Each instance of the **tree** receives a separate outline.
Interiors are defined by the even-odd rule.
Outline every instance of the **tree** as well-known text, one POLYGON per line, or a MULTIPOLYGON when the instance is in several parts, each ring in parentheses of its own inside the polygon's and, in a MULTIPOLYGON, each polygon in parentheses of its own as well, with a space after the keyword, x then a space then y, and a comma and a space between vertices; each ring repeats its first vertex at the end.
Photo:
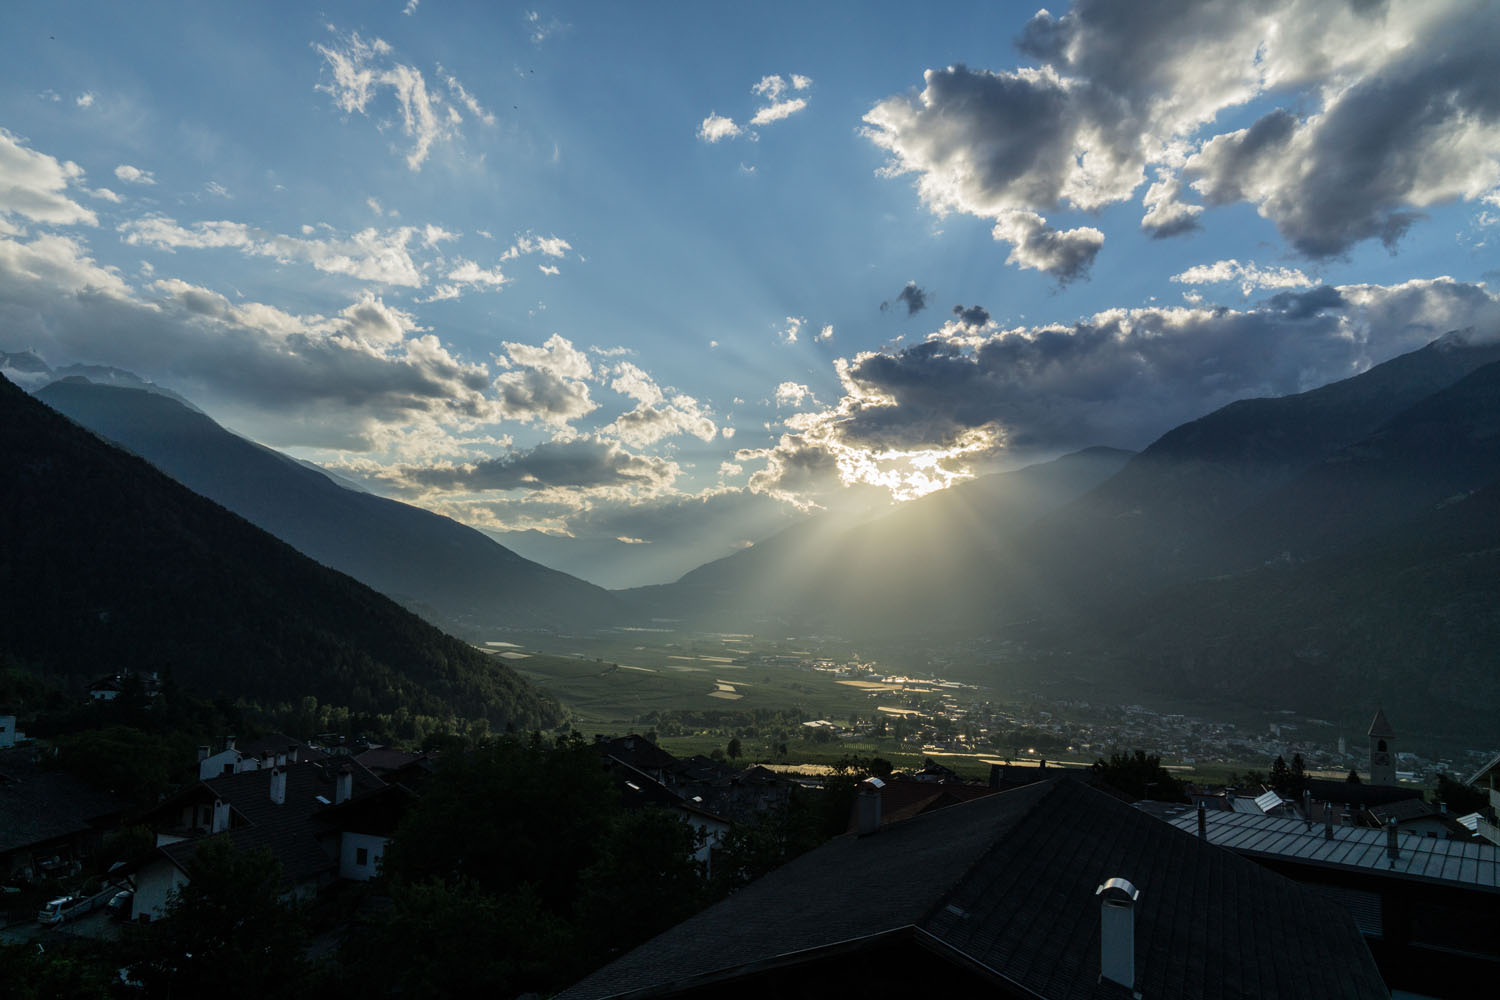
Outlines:
POLYGON ((1273 789, 1284 797, 1291 794, 1292 773, 1290 768, 1282 756, 1278 755, 1272 765, 1270 776, 1270 783, 1273 789))
POLYGON ((1291 784, 1290 789, 1294 797, 1300 798, 1310 786, 1310 778, 1305 769, 1305 763, 1300 753, 1294 753, 1291 764, 1290 771, 1291 784))
POLYGON ((1465 815, 1475 812, 1488 812, 1489 798, 1486 791, 1470 787, 1459 781, 1455 781, 1440 773, 1434 793, 1434 801, 1445 804, 1451 814, 1458 816, 1465 815))
POLYGON ((1092 768, 1093 773, 1103 782, 1120 791, 1138 798, 1162 801, 1187 801, 1180 783, 1162 766, 1158 755, 1147 755, 1143 750, 1137 750, 1132 754, 1112 753, 1108 762, 1098 758, 1092 768))
POLYGON ((308 984, 310 968, 305 957, 306 929, 300 906, 285 899, 280 866, 268 849, 236 851, 224 835, 202 841, 187 865, 188 882, 170 895, 164 916, 151 924, 131 927, 126 945, 130 974, 151 996, 209 996, 261 1000, 268 996, 298 996, 308 984))
POLYGON ((1345 780, 1348 784, 1361 784, 1361 780, 1356 770, 1351 768, 1345 780))
POLYGON ((742 749, 741 741, 737 736, 729 740, 726 750, 728 757, 732 760, 736 760, 741 757, 742 749))

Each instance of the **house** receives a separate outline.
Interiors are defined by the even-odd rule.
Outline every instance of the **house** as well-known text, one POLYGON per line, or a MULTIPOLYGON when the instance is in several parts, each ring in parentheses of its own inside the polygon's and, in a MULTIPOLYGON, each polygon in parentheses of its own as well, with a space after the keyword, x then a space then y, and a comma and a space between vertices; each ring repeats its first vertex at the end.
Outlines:
POLYGON ((882 826, 875 815, 866 835, 847 834, 830 841, 641 946, 559 994, 559 1000, 592 1000, 644 996, 685 998, 986 996, 1035 998, 1232 997, 1384 998, 1388 994, 1355 922, 1334 904, 1282 877, 1154 819, 1072 777, 1062 776, 882 826))
POLYGON ((16 743, 25 740, 25 734, 17 729, 17 717, 13 715, 0 715, 0 750, 8 749, 14 747, 16 743))
POLYGON ((97 849, 104 833, 117 827, 128 804, 111 794, 96 789, 71 774, 44 767, 39 752, 29 747, 0 750, 0 877, 17 876, 31 881, 39 875, 70 871, 97 849))
POLYGON ((615 781, 622 805, 628 809, 653 807, 668 810, 676 814, 699 835, 700 845, 695 853, 695 860, 704 866, 705 874, 711 871, 713 849, 718 846, 731 827, 730 821, 704 807, 700 798, 682 796, 648 774, 610 756, 606 761, 606 767, 615 781))
POLYGON ((1491 844, 1500 845, 1500 828, 1494 820, 1500 815, 1500 754, 1496 754, 1484 765, 1466 779, 1465 784, 1473 788, 1488 791, 1489 806, 1488 815, 1482 812, 1472 814, 1473 833, 1491 844))
POLYGON ((1181 832, 1198 833, 1205 843, 1220 846, 1299 882, 1345 908, 1364 934, 1387 982, 1394 987, 1426 995, 1458 995, 1469 991, 1473 984, 1500 978, 1500 848, 1482 842, 1401 833, 1393 822, 1384 829, 1336 823, 1334 810, 1325 811, 1323 823, 1259 814, 1219 812, 1196 815, 1186 807, 1167 821, 1181 832))
POLYGON ((198 757, 199 779, 204 780, 224 775, 281 766, 300 761, 325 759, 328 755, 284 734, 274 733, 267 736, 241 742, 233 735, 226 738, 224 748, 215 754, 208 745, 200 745, 197 751, 198 757))
MULTIPOLYGON (((147 822, 156 833, 156 851, 139 866, 131 917, 151 919, 163 913, 169 893, 188 881, 189 863, 204 837, 225 833, 237 850, 269 849, 280 863, 288 894, 306 900, 339 877, 344 847, 355 857, 361 845, 369 852, 374 840, 354 844, 360 824, 351 820, 348 840, 332 812, 333 808, 386 787, 369 771, 346 759, 319 761, 286 761, 285 765, 242 770, 195 783, 173 795, 148 814, 147 822)), ((379 854, 366 858, 371 875, 379 854)))

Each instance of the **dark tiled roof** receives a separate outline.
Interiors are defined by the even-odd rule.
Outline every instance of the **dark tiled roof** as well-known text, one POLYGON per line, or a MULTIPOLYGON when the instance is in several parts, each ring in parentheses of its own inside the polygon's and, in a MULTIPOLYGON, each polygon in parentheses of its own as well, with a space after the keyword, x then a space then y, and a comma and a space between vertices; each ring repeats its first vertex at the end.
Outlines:
POLYGON ((670 769, 678 763, 677 758, 639 735, 632 734, 602 741, 598 745, 602 753, 644 771, 663 770, 670 769))
POLYGON ((1387 993, 1363 939, 1346 913, 1277 874, 1176 830, 1073 779, 1061 778, 928 813, 864 838, 845 834, 640 947, 561 994, 559 1000, 659 994, 669 987, 789 956, 912 928, 1007 981, 1048 998, 1120 997, 1118 985, 1099 981, 1100 908, 1094 890, 1109 877, 1126 877, 1140 889, 1136 926, 1137 990, 1157 998, 1316 997, 1385 997, 1387 993))
POLYGON ((1391 725, 1381 707, 1377 707, 1377 711, 1372 721, 1367 735, 1374 737, 1390 737, 1397 734, 1391 725))
MULTIPOLYGON (((261 769, 220 776, 198 783, 175 798, 191 797, 206 787, 208 794, 226 801, 238 818, 228 834, 237 850, 269 848, 281 864, 285 881, 295 884, 337 868, 337 862, 317 839, 324 828, 319 815, 329 809, 335 795, 335 774, 346 765, 353 773, 353 791, 356 799, 385 787, 382 782, 364 767, 348 759, 288 764, 286 770, 286 792, 284 802, 278 805, 270 799, 271 769, 261 769)), ((161 849, 180 867, 185 867, 201 840, 195 839, 167 845, 161 849)))
POLYGON ((35 751, 30 748, 0 750, 0 854, 90 830, 95 821, 105 820, 121 812, 128 806, 113 795, 93 788, 71 774, 43 767, 35 758, 35 751))

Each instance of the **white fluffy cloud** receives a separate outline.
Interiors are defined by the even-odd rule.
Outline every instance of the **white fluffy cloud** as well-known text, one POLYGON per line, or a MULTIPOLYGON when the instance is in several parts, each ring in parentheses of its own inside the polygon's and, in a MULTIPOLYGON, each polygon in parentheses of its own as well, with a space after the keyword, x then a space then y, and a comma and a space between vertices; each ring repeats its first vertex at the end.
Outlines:
POLYGON ((737 136, 741 133, 741 129, 731 118, 719 115, 715 112, 711 112, 701 123, 697 134, 699 138, 708 143, 715 143, 723 139, 737 136))
POLYGON ((1318 283, 1314 278, 1310 278, 1298 269, 1285 267, 1261 267, 1252 262, 1242 264, 1236 259, 1218 260, 1210 265, 1197 265, 1169 278, 1173 282, 1196 285, 1236 282, 1240 284, 1243 294, 1247 296, 1257 289, 1291 289, 1312 287, 1318 283))
POLYGON ((1144 195, 1143 229, 1160 237, 1195 229, 1204 207, 1185 200, 1188 185, 1209 205, 1249 201, 1301 252, 1313 256, 1335 255, 1370 237, 1393 244, 1425 207, 1457 199, 1478 200, 1500 183, 1500 77, 1489 70, 1500 14, 1494 5, 1408 0, 1364 4, 1330 0, 1272 0, 1266 3, 1210 2, 1142 7, 1095 0, 1078 0, 1061 19, 1043 10, 1026 26, 1019 47, 1039 64, 1012 70, 930 69, 920 93, 884 99, 867 113, 865 135, 890 154, 887 175, 914 174, 923 203, 938 214, 957 211, 995 220, 994 237, 1014 246, 1008 262, 1070 280, 1086 274, 1104 239, 1090 226, 1057 231, 1044 216, 1060 209, 1094 210, 1133 198, 1152 169, 1156 178, 1144 195), (1247 128, 1213 135, 1212 124, 1223 111, 1257 102, 1283 102, 1247 128))
POLYGON ((19 217, 40 223, 58 225, 97 225, 97 215, 71 199, 66 192, 70 185, 83 183, 84 171, 77 165, 28 148, 21 139, 0 127, 0 226, 6 226, 6 216, 19 217))
POLYGON ((152 173, 128 164, 121 164, 115 167, 114 173, 117 178, 126 183, 142 185, 154 185, 156 182, 152 173))
MULTIPOLYGON (((748 127, 762 127, 785 119, 805 109, 809 105, 806 97, 782 97, 790 91, 804 91, 812 86, 812 78, 799 74, 792 74, 789 79, 778 75, 767 75, 751 87, 751 93, 767 103, 754 111, 748 122, 748 127)), ((756 139, 757 133, 747 131, 730 117, 711 112, 700 124, 697 134, 699 139, 710 144, 744 135, 756 139)), ((752 166, 746 172, 754 172, 752 166)))

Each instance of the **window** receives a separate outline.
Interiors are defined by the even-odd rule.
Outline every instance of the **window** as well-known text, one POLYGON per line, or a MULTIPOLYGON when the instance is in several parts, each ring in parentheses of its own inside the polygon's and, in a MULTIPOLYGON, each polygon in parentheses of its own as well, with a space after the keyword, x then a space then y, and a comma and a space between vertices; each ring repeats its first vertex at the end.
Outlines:
POLYGON ((368 865, 368 849, 364 847, 356 848, 356 865, 362 867, 368 865))

